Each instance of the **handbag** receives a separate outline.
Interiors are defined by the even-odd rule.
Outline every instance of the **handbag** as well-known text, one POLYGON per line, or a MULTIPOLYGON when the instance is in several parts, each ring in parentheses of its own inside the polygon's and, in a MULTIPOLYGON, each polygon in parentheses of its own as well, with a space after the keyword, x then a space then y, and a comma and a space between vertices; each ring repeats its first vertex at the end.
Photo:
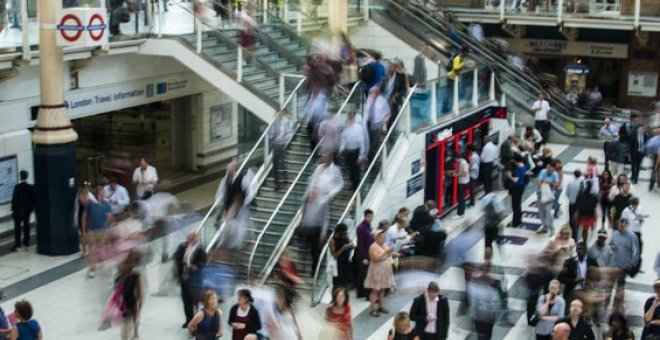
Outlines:
POLYGON ((554 201, 555 195, 552 189, 548 183, 544 183, 541 185, 540 192, 540 202, 542 203, 546 203, 554 201))
POLYGON ((333 276, 331 277, 337 277, 338 275, 338 271, 336 259, 331 255, 329 254, 327 262, 327 266, 326 269, 329 274, 333 276))

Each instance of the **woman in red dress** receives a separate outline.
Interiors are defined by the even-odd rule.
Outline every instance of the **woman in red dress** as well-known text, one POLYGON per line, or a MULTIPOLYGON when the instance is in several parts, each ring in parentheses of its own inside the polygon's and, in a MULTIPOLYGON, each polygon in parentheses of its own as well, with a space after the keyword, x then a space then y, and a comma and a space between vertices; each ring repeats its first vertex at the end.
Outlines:
POLYGON ((341 287, 333 290, 332 305, 326 309, 326 321, 327 321, 335 326, 337 330, 341 340, 352 340, 352 315, 349 303, 349 297, 345 288, 341 287))

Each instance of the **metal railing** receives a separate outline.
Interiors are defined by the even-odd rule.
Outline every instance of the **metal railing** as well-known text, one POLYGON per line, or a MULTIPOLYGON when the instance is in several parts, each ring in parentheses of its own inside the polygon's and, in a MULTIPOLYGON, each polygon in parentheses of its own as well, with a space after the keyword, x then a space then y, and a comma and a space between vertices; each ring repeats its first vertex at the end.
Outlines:
MULTIPOLYGON (((350 213, 351 209, 355 208, 356 217, 353 221, 358 221, 357 215, 361 209, 362 201, 362 190, 370 176, 373 169, 374 169, 379 158, 382 158, 380 175, 385 177, 387 155, 387 146, 390 139, 396 130, 399 123, 403 120, 404 124, 403 130, 406 137, 410 132, 410 125, 404 122, 409 119, 409 108, 411 97, 417 86, 415 85, 408 93, 396 118, 393 122, 389 130, 375 154, 365 173, 362 175, 362 179, 339 219, 340 223, 346 219, 350 213)), ((319 274, 322 266, 325 262, 328 254, 329 243, 335 233, 333 232, 328 240, 325 244, 321 252, 319 260, 313 274, 312 287, 312 294, 311 298, 312 306, 318 304, 327 286, 324 286, 320 289, 317 300, 315 293, 319 287, 319 274)))
MULTIPOLYGON (((270 165, 270 151, 268 145, 269 142, 267 137, 274 121, 269 124, 253 146, 242 162, 237 172, 240 173, 244 170, 257 154, 259 147, 263 145, 263 156, 264 161, 261 167, 265 173, 270 165)), ((306 80, 306 78, 299 80, 298 84, 282 103, 280 108, 286 108, 292 101, 297 107, 297 100, 298 92, 306 80)), ((195 231, 199 234, 206 235, 201 231, 205 228, 211 216, 214 212, 219 213, 217 210, 219 202, 218 200, 214 200, 214 202, 195 231)), ((213 249, 214 245, 222 234, 226 226, 226 220, 221 225, 208 243, 206 248, 207 252, 213 249)), ((293 117, 299 121, 299 117, 293 117)), ((260 176, 255 176, 255 181, 258 177, 260 176)))
MULTIPOLYGON (((306 161, 302 168, 285 194, 276 207, 275 211, 271 215, 269 219, 255 241, 254 248, 251 253, 248 266, 248 271, 247 280, 250 281, 253 261, 262 239, 281 208, 287 200, 289 195, 307 168, 308 164, 315 155, 318 148, 321 144, 322 139, 317 145, 306 161)), ((275 248, 275 256, 271 256, 269 260, 262 269, 257 278, 258 283, 263 283, 279 258, 281 254, 280 249, 286 248, 282 245, 288 244, 293 231, 297 225, 302 209, 299 209, 294 216, 290 224, 280 238, 275 248)), ((361 87, 361 82, 357 81, 354 85, 338 110, 336 116, 339 117, 351 100, 357 89, 361 87)))

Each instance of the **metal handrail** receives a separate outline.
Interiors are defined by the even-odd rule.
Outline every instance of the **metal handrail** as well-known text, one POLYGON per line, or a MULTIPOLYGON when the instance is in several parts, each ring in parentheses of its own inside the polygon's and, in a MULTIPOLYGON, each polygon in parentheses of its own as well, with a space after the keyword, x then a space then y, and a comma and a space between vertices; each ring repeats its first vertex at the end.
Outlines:
MULTIPOLYGON (((262 270, 259 276, 258 284, 263 284, 274 266, 274 264, 284 250, 283 245, 289 242, 295 229, 292 227, 298 224, 296 222, 302 214, 302 206, 295 213, 291 223, 282 235, 275 248, 276 255, 271 257, 270 261, 262 270)), ((341 114, 341 113, 347 104, 351 99, 356 89, 357 89, 361 81, 357 81, 352 88, 347 97, 341 105, 337 115, 341 114)), ((255 248, 251 254, 250 263, 248 269, 248 281, 250 273, 252 260, 257 248, 257 244, 255 244, 255 248)), ((265 229, 261 232, 265 234, 265 229)), ((259 238, 263 236, 261 234, 259 238)), ((291 188, 293 188, 292 184, 291 188)))
MULTIPOLYGON (((416 85, 410 88, 405 100, 402 105, 397 116, 374 156, 372 161, 366 171, 362 176, 362 179, 359 184, 353 195, 347 204, 344 211, 339 219, 340 222, 344 220, 349 213, 358 196, 360 195, 361 190, 384 149, 388 141, 399 122, 405 114, 404 110, 410 103, 411 97, 418 85, 416 85)), ((316 288, 320 269, 325 259, 329 247, 329 243, 334 234, 334 230, 329 239, 325 244, 321 252, 321 256, 315 269, 312 284, 312 305, 314 305, 314 292, 316 288)))
MULTIPOLYGON (((253 156, 261 143, 267 136, 271 127, 274 122, 274 119, 267 127, 255 143, 248 154, 243 161, 238 169, 237 173, 240 173, 246 166, 248 162, 253 156)), ((197 228, 195 232, 199 234, 199 233, 206 223, 211 214, 215 209, 220 201, 216 199, 211 207, 197 228)), ((299 81, 297 85, 292 92, 291 92, 282 105, 282 108, 285 108, 295 95, 302 85, 306 80, 306 78, 304 78, 299 81)), ((216 242, 219 237, 224 229, 226 224, 224 220, 222 224, 216 233, 207 247, 207 252, 212 249, 212 245, 216 242)))
MULTIPOLYGON (((264 235, 284 204, 295 187, 310 163, 313 159, 321 145, 324 138, 322 138, 317 144, 309 156, 301 169, 296 176, 284 195, 267 221, 262 230, 259 234, 255 242, 249 259, 247 275, 247 281, 249 281, 250 277, 253 260, 259 245, 264 235)), ((278 249, 279 246, 279 242, 275 249, 278 249)))

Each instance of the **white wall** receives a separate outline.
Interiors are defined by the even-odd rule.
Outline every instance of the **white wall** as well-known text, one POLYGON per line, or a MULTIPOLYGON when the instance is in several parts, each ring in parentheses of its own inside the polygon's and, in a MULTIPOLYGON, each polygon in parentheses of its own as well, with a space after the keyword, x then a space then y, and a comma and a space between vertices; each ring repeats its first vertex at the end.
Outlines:
MULTIPOLYGON (((31 174, 27 182, 34 183, 33 159, 31 135, 30 131, 24 129, 3 134, 0 134, 0 158, 15 155, 17 156, 18 170, 27 170, 31 174)), ((13 221, 10 219, 4 222, 0 222, 0 233, 13 229, 13 221)), ((10 215, 11 204, 2 204, 0 207, 0 217, 4 217, 10 215)))
MULTIPOLYGON (((369 48, 377 50, 383 53, 383 58, 388 59, 398 58, 403 61, 408 72, 413 73, 414 59, 418 52, 419 46, 411 46, 401 40, 373 21, 370 21, 366 24, 361 26, 350 33, 350 39, 354 46, 361 48, 369 48)), ((438 65, 433 61, 427 58, 426 63, 428 79, 433 79, 438 72, 438 65)))
POLYGON ((196 146, 195 165, 203 167, 237 155, 238 151, 236 147, 227 149, 219 153, 214 152, 214 151, 237 145, 238 141, 238 115, 237 104, 228 96, 217 90, 203 92, 198 97, 195 128, 196 132, 194 137, 196 146), (230 137, 216 141, 213 141, 211 137, 211 120, 210 111, 211 107, 225 104, 231 104, 231 117, 232 133, 230 137))

